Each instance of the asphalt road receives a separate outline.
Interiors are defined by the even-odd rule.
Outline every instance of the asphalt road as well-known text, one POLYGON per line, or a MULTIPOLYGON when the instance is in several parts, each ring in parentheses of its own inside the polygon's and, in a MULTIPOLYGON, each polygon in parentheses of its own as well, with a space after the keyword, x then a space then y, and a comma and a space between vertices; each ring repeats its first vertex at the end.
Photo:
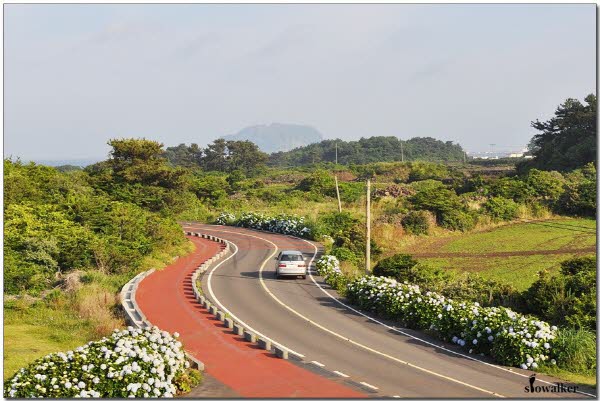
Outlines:
MULTIPOLYGON (((309 260, 318 258, 318 244, 296 238, 234 227, 227 227, 196 224, 184 224, 185 229, 215 235, 232 242, 234 254, 223 262, 212 267, 203 278, 203 290, 206 295, 236 318, 258 332, 283 345, 315 366, 356 382, 376 396, 423 397, 431 398, 562 397, 589 398, 583 393, 526 393, 525 388, 529 383, 530 372, 515 368, 507 368, 495 365, 488 359, 472 357, 454 345, 440 342, 419 332, 402 328, 352 309, 313 272, 306 280, 292 278, 274 279, 275 256, 282 249, 301 250, 309 260)), ((552 385, 556 380, 538 373, 535 386, 552 385)))

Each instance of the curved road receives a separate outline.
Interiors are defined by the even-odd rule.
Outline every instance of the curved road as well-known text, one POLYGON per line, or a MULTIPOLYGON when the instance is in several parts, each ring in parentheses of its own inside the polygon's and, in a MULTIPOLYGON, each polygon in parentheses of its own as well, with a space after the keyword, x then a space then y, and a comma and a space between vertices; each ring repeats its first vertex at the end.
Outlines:
POLYGON ((188 255, 181 257, 164 269, 153 273, 140 282, 135 297, 138 305, 152 324, 171 332, 178 332, 187 352, 204 362, 206 366, 205 372, 210 376, 208 385, 203 385, 187 396, 220 397, 287 398, 291 397, 308 398, 329 398, 334 397, 355 398, 365 398, 365 394, 347 385, 340 380, 333 381, 276 357, 270 353, 248 343, 236 336, 217 319, 198 304, 192 289, 192 275, 199 265, 220 251, 222 244, 195 237, 190 237, 196 249, 188 255), (269 378, 269 384, 265 385, 265 378, 269 378))
MULTIPOLYGON (((222 262, 211 267, 202 279, 203 291, 214 302, 256 331, 287 347, 317 368, 326 369, 339 377, 361 383, 362 388, 376 396, 445 398, 548 397, 588 397, 581 393, 526 393, 524 388, 529 384, 529 372, 514 368, 510 369, 491 364, 489 360, 473 358, 458 347, 437 341, 418 332, 402 328, 393 327, 391 323, 368 316, 346 305, 314 272, 306 279, 274 279, 275 256, 281 249, 296 249, 302 251, 309 260, 318 258, 319 245, 302 239, 241 228, 193 224, 183 224, 186 230, 208 233, 232 242, 233 254, 222 262)), ((535 384, 541 386, 553 384, 555 379, 538 374, 535 384)))

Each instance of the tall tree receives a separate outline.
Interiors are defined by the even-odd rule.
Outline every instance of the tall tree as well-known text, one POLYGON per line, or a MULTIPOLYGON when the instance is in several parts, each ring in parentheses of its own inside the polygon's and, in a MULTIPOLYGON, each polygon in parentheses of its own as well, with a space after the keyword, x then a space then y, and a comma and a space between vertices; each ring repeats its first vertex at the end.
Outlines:
POLYGON ((191 168, 198 166, 202 155, 202 150, 196 143, 192 143, 189 147, 183 143, 179 145, 174 147, 168 147, 164 152, 164 157, 169 161, 172 166, 177 166, 191 168))
POLYGON ((567 171, 581 167, 588 163, 596 161, 596 128, 597 98, 593 93, 585 97, 585 105, 576 99, 569 98, 556 109, 554 117, 544 122, 537 120, 531 126, 541 132, 534 136, 529 145, 529 151, 534 158, 520 166, 521 169, 536 168, 543 170, 552 170, 567 171))
POLYGON ((228 156, 228 171, 240 170, 246 173, 250 173, 266 163, 268 158, 267 154, 261 151, 260 150, 257 145, 249 141, 245 140, 246 141, 227 141, 228 156))
POLYGON ((260 151, 257 145, 249 141, 229 141, 219 138, 209 145, 204 151, 201 160, 201 166, 208 171, 213 171, 230 172, 236 170, 240 170, 247 174, 252 172, 264 165, 268 157, 264 152, 260 151))
POLYGON ((227 171, 227 160, 228 158, 227 141, 221 138, 217 139, 204 150, 201 160, 201 165, 205 170, 214 171, 227 171))

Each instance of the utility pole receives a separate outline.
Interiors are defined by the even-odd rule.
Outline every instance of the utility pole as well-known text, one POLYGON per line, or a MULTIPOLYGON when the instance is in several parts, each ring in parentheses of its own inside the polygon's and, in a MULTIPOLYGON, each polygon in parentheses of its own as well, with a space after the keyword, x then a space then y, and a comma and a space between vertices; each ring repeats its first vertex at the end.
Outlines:
POLYGON ((341 214, 342 210, 342 207, 340 195, 339 190, 337 175, 335 175, 335 181, 336 191, 338 203, 338 210, 341 214))
POLYGON ((401 161, 404 162, 403 144, 403 141, 400 141, 401 149, 401 161))
MULTIPOLYGON (((342 211, 341 198, 340 199, 339 187, 338 183, 337 174, 334 174, 335 182, 336 192, 338 203, 338 210, 341 214, 342 211)), ((337 140, 336 138, 335 147, 335 163, 337 167, 338 161, 338 153, 337 144, 337 140)))
POLYGON ((337 141, 336 139, 335 146, 335 163, 337 166, 338 162, 338 152, 337 141))
POLYGON ((371 235, 370 226, 370 186, 371 184, 370 179, 367 179, 367 189, 366 212, 366 274, 369 274, 371 270, 370 267, 370 239, 371 235))

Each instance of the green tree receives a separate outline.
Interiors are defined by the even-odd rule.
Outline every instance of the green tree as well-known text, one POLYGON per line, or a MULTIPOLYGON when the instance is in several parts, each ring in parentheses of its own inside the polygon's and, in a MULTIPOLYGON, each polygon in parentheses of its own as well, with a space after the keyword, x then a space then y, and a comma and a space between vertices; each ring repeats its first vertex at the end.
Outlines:
POLYGON ((249 141, 229 141, 219 138, 209 145, 204 151, 200 163, 204 170, 208 171, 231 172, 235 170, 240 170, 247 175, 254 173, 263 166, 269 157, 263 152, 253 143, 249 141))
POLYGON ((228 157, 228 164, 227 171, 241 170, 243 172, 250 175, 265 164, 268 158, 267 154, 261 151, 260 150, 257 145, 249 141, 227 141, 228 157))
POLYGON ((536 168, 543 170, 551 170, 566 171, 576 169, 588 163, 596 161, 597 99, 593 93, 585 97, 585 105, 575 99, 569 98, 555 110, 555 116, 544 122, 537 120, 532 123, 532 127, 541 132, 533 137, 529 145, 529 150, 534 159, 520 166, 521 169, 536 168))
POLYGON ((202 154, 202 149, 197 144, 193 143, 189 146, 183 144, 173 147, 166 148, 163 154, 172 166, 177 167, 182 167, 191 168, 198 167, 199 165, 202 154))

